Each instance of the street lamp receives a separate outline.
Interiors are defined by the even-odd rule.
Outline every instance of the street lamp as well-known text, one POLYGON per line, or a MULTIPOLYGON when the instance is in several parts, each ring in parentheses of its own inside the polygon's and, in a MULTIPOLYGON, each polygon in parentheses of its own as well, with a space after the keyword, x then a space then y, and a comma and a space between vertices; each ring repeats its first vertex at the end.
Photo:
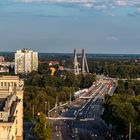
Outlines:
POLYGON ((32 111, 32 117, 34 121, 34 106, 33 104, 32 111))
POLYGON ((71 103, 71 91, 70 93, 70 105, 71 103))
POLYGON ((46 114, 46 106, 47 102, 45 100, 45 116, 46 114))
POLYGON ((50 102, 48 102, 48 118, 49 118, 50 106, 50 102))

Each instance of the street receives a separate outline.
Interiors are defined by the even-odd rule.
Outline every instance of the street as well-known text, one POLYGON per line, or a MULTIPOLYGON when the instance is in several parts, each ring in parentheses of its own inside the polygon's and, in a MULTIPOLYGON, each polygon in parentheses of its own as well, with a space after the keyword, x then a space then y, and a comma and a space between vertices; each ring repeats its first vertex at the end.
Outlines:
POLYGON ((50 118, 49 120, 53 127, 53 132, 52 136, 53 140, 100 140, 105 140, 105 136, 108 130, 108 128, 104 121, 102 120, 101 115, 102 115, 104 110, 103 103, 103 99, 105 94, 113 94, 115 87, 113 84, 110 86, 109 87, 110 81, 110 80, 106 79, 108 80, 102 80, 95 86, 94 87, 92 94, 90 92, 90 97, 87 93, 87 98, 79 99, 73 104, 62 112, 60 117, 56 118, 50 118))

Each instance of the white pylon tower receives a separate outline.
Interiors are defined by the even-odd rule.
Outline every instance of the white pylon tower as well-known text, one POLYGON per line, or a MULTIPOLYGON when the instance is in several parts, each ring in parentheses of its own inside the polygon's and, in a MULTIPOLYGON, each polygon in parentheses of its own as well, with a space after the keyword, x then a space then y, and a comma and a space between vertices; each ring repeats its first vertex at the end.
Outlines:
POLYGON ((83 47, 82 50, 82 73, 84 74, 85 73, 89 73, 89 69, 86 57, 85 52, 83 47))
POLYGON ((75 50, 74 48, 74 74, 77 75, 79 74, 79 64, 77 58, 76 48, 75 50))

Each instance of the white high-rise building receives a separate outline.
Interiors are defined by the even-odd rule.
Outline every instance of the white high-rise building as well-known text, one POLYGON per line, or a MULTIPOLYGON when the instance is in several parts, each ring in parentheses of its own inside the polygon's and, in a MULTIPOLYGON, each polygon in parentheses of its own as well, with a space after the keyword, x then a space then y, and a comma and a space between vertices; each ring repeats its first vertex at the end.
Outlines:
POLYGON ((31 50, 24 49, 22 50, 17 50, 17 52, 15 54, 15 74, 22 73, 28 73, 34 70, 35 71, 39 70, 38 69, 38 52, 34 52, 31 50))

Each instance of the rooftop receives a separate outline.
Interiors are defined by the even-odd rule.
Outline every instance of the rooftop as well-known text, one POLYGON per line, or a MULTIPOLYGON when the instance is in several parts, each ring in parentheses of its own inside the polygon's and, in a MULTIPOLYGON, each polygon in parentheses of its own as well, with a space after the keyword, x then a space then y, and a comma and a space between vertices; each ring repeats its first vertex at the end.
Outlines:
POLYGON ((30 50, 26 48, 25 48, 21 50, 17 50, 16 53, 23 53, 34 52, 33 50, 30 50))
POLYGON ((5 98, 0 98, 0 111, 1 115, 0 122, 13 122, 15 117, 14 115, 17 105, 17 104, 20 100, 15 96, 17 95, 12 94, 10 95, 5 98))
POLYGON ((19 77, 17 76, 0 76, 0 80, 19 80, 19 77))

